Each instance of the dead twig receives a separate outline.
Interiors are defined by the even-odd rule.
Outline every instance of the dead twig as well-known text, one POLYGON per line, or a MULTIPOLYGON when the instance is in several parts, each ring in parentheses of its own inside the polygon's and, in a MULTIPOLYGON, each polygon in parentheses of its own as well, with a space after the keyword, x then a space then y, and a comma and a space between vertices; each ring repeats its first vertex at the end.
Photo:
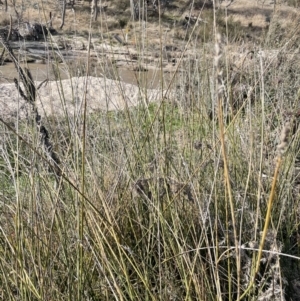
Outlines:
MULTIPOLYGON (((8 34, 6 40, 8 42, 11 36, 12 30, 12 17, 10 14, 10 22, 8 34)), ((5 47, 2 51, 1 55, 0 56, 0 65, 4 64, 3 63, 3 58, 5 51, 5 47)))

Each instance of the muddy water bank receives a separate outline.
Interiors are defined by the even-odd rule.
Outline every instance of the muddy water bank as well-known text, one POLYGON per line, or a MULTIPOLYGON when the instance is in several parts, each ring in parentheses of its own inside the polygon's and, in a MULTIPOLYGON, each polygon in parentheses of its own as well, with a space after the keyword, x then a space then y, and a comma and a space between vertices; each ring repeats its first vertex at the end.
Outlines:
MULTIPOLYGON (((168 82, 169 74, 175 72, 176 68, 176 63, 182 54, 180 46, 168 45, 164 47, 162 52, 154 47, 146 48, 141 52, 136 49, 136 45, 116 44, 114 40, 94 38, 92 38, 90 45, 91 46, 89 59, 90 65, 90 71, 88 75, 98 77, 106 77, 110 79, 120 79, 126 83, 135 84, 143 84, 147 81, 147 86, 158 87, 162 75, 168 82), (163 73, 160 72, 160 65, 163 69, 163 73)), ((77 76, 82 76, 86 75, 84 68, 86 66, 88 49, 88 39, 78 36, 73 38, 62 36, 53 36, 51 41, 10 41, 9 43, 15 54, 20 62, 28 63, 30 69, 35 72, 36 66, 32 63, 39 63, 44 62, 46 66, 39 66, 43 75, 36 73, 36 80, 45 80, 44 74, 48 74, 50 80, 53 80, 52 73, 55 65, 57 71, 64 70, 65 74, 61 74, 61 79, 77 76)), ((4 76, 6 76, 6 68, 10 74, 11 67, 1 67, 4 76)), ((9 55, 6 55, 8 66, 10 60, 9 55)))
MULTIPOLYGON (((46 79, 52 80, 56 80, 55 75, 51 70, 51 66, 48 64, 38 63, 35 63, 31 64, 19 64, 22 68, 26 67, 30 70, 33 77, 34 81, 42 81, 46 79)), ((12 83, 14 78, 18 78, 18 73, 13 63, 7 63, 4 65, 0 66, 0 83, 12 83)), ((67 78, 67 76, 63 70, 63 68, 59 68, 62 76, 62 80, 67 78)))
MULTIPOLYGON (((94 63, 90 72, 94 76, 116 80, 122 81, 122 82, 149 88, 149 89, 158 88, 161 86, 161 72, 157 69, 150 69, 147 71, 135 71, 124 67, 114 68, 101 63, 95 64, 94 63)), ((55 64, 52 62, 47 63, 21 63, 20 66, 29 68, 32 74, 34 81, 42 81, 47 79, 52 81, 62 79, 60 80, 67 79, 74 76, 85 76, 85 68, 82 68, 82 64, 77 64, 73 62, 71 67, 67 64, 55 64)), ((4 65, 0 66, 0 83, 12 83, 14 78, 18 78, 18 73, 13 63, 7 63, 4 65)), ((172 75, 164 71, 163 76, 165 84, 167 84, 172 75)))
MULTIPOLYGON (((46 41, 18 41, 9 43, 20 63, 22 67, 29 68, 35 81, 42 81, 46 79, 53 81, 67 79, 73 77, 89 76, 106 78, 140 86, 144 88, 161 88, 163 79, 164 89, 169 82, 172 74, 175 71, 175 60, 171 61, 169 59, 164 58, 163 62, 151 52, 144 52, 140 55, 132 48, 123 45, 115 46, 104 43, 92 43, 93 46, 91 50, 89 59, 87 59, 86 40, 75 40, 73 41, 56 39, 52 42, 46 41), (161 62, 163 70, 162 73, 160 69, 161 62), (87 68, 87 61, 89 61, 89 68, 87 68)), ((5 65, 0 66, 0 83, 9 83, 13 81, 13 78, 17 78, 18 74, 10 60, 9 55, 6 55, 6 60, 5 65)))

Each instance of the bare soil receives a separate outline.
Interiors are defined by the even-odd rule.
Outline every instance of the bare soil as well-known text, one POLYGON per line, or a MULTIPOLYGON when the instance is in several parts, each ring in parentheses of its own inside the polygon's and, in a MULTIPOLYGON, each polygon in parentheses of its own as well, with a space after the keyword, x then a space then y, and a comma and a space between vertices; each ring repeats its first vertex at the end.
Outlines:
MULTIPOLYGON (((104 78, 88 77, 79 77, 63 80, 61 82, 51 81, 44 83, 38 91, 37 106, 39 113, 43 116, 47 115, 58 116, 62 116, 66 114, 70 116, 75 116, 82 112, 84 99, 87 103, 87 111, 90 113, 102 110, 108 111, 113 110, 122 110, 139 104, 144 102, 147 103, 159 100, 162 93, 154 89, 140 90, 138 86, 124 83, 124 82, 104 78)), ((14 84, 10 83, 8 84, 2 84, 0 88, 0 114, 2 118, 8 119, 12 117, 17 117, 24 118, 29 115, 31 109, 20 96, 14 84)), ((37 87, 41 82, 36 82, 37 87)))

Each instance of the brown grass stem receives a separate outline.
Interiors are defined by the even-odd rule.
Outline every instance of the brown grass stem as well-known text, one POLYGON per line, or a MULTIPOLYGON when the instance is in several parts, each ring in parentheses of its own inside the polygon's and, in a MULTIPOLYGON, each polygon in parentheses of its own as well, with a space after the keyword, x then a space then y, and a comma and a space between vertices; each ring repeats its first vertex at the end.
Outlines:
POLYGON ((222 107, 223 109, 222 102, 222 98, 219 98, 219 104, 218 108, 219 116, 220 140, 221 144, 222 155, 224 166, 224 178, 225 182, 226 190, 229 200, 231 219, 233 228, 235 245, 236 258, 236 262, 237 270, 236 269, 237 277, 237 298, 239 298, 240 294, 240 283, 241 263, 240 256, 239 241, 236 227, 235 212, 235 208, 234 203, 231 186, 230 179, 226 149, 224 133, 223 116, 222 111, 223 113, 222 107))
POLYGON ((260 268, 262 255, 265 242, 269 227, 269 225, 271 218, 271 213, 273 208, 273 204, 275 199, 276 187, 278 176, 282 160, 281 156, 278 156, 277 159, 273 178, 272 183, 270 194, 269 196, 267 209, 264 226, 260 243, 256 260, 256 264, 253 276, 247 288, 244 292, 240 297, 239 300, 241 300, 245 297, 246 297, 253 287, 255 283, 256 278, 260 268))

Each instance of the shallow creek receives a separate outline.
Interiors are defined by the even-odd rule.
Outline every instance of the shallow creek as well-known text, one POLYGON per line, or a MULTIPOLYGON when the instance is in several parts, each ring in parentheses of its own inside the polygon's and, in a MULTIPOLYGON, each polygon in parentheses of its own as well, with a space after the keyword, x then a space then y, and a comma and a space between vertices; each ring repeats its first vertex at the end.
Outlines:
MULTIPOLYGON (((160 85, 160 79, 161 75, 159 70, 151 69, 147 71, 135 71, 124 68, 118 68, 114 71, 110 70, 109 72, 101 72, 101 69, 98 73, 98 77, 106 77, 110 79, 120 80, 126 83, 137 85, 139 83, 142 87, 153 88, 158 88, 160 85)), ((42 81, 46 79, 51 80, 51 81, 55 80, 58 73, 57 70, 59 70, 59 79, 65 79, 70 78, 70 74, 67 69, 63 64, 59 64, 55 69, 56 70, 54 73, 52 64, 32 63, 28 63, 26 64, 21 64, 20 63, 21 67, 25 67, 29 68, 33 77, 34 81, 42 81)), ((0 83, 12 83, 14 78, 18 78, 18 74, 16 69, 13 63, 7 63, 0 67, 0 83)), ((164 80, 170 78, 169 74, 164 74, 164 80)), ((80 75, 81 76, 85 75, 82 72, 80 75)))
MULTIPOLYGON (((47 79, 51 81, 61 79, 67 79, 71 77, 86 76, 86 53, 79 51, 65 50, 56 45, 55 47, 46 42, 32 42, 26 41, 26 44, 21 42, 9 42, 19 60, 26 62, 19 65, 29 68, 35 81, 42 81, 47 79), (50 46, 55 48, 51 50, 50 46)), ((152 65, 144 71, 132 71, 138 70, 137 61, 116 60, 114 64, 112 59, 108 57, 97 57, 93 56, 90 59, 89 75, 96 77, 105 77, 109 79, 118 80, 131 84, 138 85, 144 88, 152 89, 161 87, 161 77, 163 76, 165 86, 170 80, 171 75, 168 71, 161 74, 160 70, 152 65)), ((6 63, 0 67, 0 83, 12 83, 14 78, 18 78, 18 74, 13 63, 6 63)))

